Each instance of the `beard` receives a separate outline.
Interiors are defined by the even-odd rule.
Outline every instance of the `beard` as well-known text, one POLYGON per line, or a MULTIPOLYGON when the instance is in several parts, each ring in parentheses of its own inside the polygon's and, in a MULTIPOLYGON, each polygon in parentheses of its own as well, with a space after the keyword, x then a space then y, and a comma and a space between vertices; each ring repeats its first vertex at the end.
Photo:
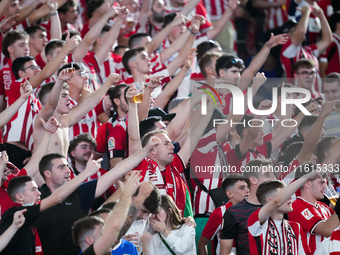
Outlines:
POLYGON ((164 11, 160 13, 158 12, 154 12, 156 11, 152 10, 152 17, 155 22, 159 23, 163 23, 164 21, 164 13, 165 13, 164 11))

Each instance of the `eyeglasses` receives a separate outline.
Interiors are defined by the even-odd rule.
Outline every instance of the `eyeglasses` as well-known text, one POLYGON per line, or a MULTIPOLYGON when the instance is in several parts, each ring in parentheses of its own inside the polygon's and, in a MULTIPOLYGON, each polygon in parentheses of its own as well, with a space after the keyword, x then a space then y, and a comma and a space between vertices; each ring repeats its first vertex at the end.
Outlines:
POLYGON ((309 72, 307 71, 302 71, 304 72, 296 73, 305 77, 314 76, 316 76, 316 72, 314 71, 309 72))
POLYGON ((75 73, 75 75, 79 75, 84 78, 84 77, 89 78, 89 73, 87 71, 83 70, 82 71, 75 73))
POLYGON ((25 68, 23 68, 23 70, 30 69, 32 69, 34 71, 38 69, 41 69, 40 66, 36 65, 31 65, 25 68))
POLYGON ((238 58, 232 58, 234 59, 230 59, 223 64, 222 67, 222 68, 226 67, 230 65, 230 63, 235 65, 238 64, 243 65, 244 63, 242 59, 238 58))

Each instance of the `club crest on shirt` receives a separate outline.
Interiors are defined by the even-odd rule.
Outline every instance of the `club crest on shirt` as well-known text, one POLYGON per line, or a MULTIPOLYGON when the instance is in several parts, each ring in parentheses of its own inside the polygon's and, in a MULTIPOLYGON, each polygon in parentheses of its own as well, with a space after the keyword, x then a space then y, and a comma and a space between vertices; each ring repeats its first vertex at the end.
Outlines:
POLYGON ((112 137, 110 137, 108 141, 108 149, 111 150, 115 148, 115 139, 112 137))
POLYGON ((314 215, 307 209, 304 210, 300 213, 308 220, 310 220, 314 215))

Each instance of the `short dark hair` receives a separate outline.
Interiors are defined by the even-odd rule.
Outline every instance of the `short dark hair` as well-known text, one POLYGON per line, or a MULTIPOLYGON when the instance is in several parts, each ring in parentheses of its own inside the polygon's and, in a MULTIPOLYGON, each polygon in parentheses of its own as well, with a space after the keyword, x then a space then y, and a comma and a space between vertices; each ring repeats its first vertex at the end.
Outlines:
POLYGON ((128 42, 128 46, 131 50, 132 49, 136 47, 139 47, 141 42, 143 38, 148 37, 149 37, 149 34, 145 33, 138 33, 131 35, 128 42))
POLYGON ((237 182, 240 181, 245 181, 243 175, 239 174, 230 174, 223 180, 222 185, 223 190, 226 191, 232 189, 237 182))
POLYGON ((41 31, 46 32, 46 28, 42 26, 38 25, 32 25, 34 26, 30 26, 26 28, 25 29, 24 31, 31 37, 33 37, 36 32, 40 30, 41 31))
POLYGON ((340 13, 333 13, 330 17, 328 21, 331 29, 333 31, 331 32, 336 32, 336 29, 337 23, 340 23, 340 13))
POLYGON ((61 13, 65 14, 70 8, 76 6, 76 4, 74 0, 68 0, 67 2, 58 8, 58 12, 61 13))
POLYGON ((12 72, 16 79, 20 79, 19 72, 20 70, 24 71, 25 69, 25 63, 31 61, 35 60, 35 58, 31 56, 23 56, 15 59, 12 64, 12 72))
POLYGON ((143 51, 146 51, 145 47, 139 47, 131 49, 130 49, 123 54, 122 60, 124 67, 129 74, 131 74, 131 71, 129 65, 128 65, 130 60, 136 56, 139 53, 143 51))
POLYGON ((340 2, 337 0, 331 0, 331 4, 333 8, 334 13, 335 12, 340 10, 340 2))
POLYGON ((62 34, 62 38, 60 38, 64 41, 66 40, 68 32, 70 36, 71 39, 73 36, 81 36, 80 32, 75 30, 69 30, 63 33, 62 34))
POLYGON ((236 67, 244 70, 245 66, 242 59, 238 58, 234 55, 230 54, 224 54, 218 58, 216 62, 216 73, 219 78, 219 71, 222 69, 228 69, 232 67, 236 67))
POLYGON ((238 124, 235 129, 236 129, 237 134, 242 138, 243 138, 243 130, 248 128, 249 127, 249 123, 248 122, 253 119, 253 116, 248 114, 245 114, 244 117, 243 117, 241 122, 245 124, 244 125, 242 124, 238 124))
POLYGON ((116 55, 120 55, 118 53, 120 52, 118 51, 122 49, 126 49, 128 48, 124 45, 118 45, 114 48, 114 52, 116 55))
POLYGON ((245 167, 246 171, 243 172, 244 179, 248 185, 249 189, 250 187, 250 183, 249 178, 252 176, 258 178, 260 168, 263 166, 271 165, 272 163, 270 159, 253 159, 248 162, 245 167))
POLYGON ((3 37, 2 44, 2 51, 4 55, 8 58, 10 58, 10 55, 7 48, 12 45, 17 41, 23 39, 29 40, 29 36, 26 32, 18 30, 14 30, 9 32, 3 37))
MULTIPOLYGON (((209 53, 205 53, 199 60, 199 64, 200 70, 202 74, 206 79, 207 76, 207 72, 206 74, 205 68, 212 64, 212 58, 214 57, 218 58, 223 54, 219 52, 207 52, 209 53)), ((216 67, 212 67, 214 68, 215 71, 216 69, 216 67)))
POLYGON ((175 18, 177 14, 176 12, 172 12, 168 14, 164 17, 163 28, 164 28, 172 22, 175 18))
MULTIPOLYGON (((43 102, 43 99, 47 93, 48 95, 52 90, 55 84, 54 80, 53 82, 45 83, 47 84, 42 85, 40 89, 39 88, 38 98, 41 103, 43 102)), ((69 90, 69 86, 65 81, 62 88, 66 90, 69 90)))
POLYGON ((19 176, 15 177, 9 181, 9 183, 7 189, 8 194, 14 203, 16 200, 16 198, 15 197, 17 193, 22 192, 25 187, 27 182, 30 182, 35 180, 30 176, 26 175, 22 175, 24 176, 19 176))
POLYGON ((156 123, 163 120, 162 119, 160 116, 152 116, 144 119, 139 123, 140 134, 140 138, 142 139, 146 133, 150 132, 156 129, 156 123))
POLYGON ((266 201, 269 196, 278 189, 281 189, 285 187, 286 186, 282 181, 276 180, 268 180, 270 181, 266 181, 260 184, 257 189, 256 194, 258 201, 263 205, 264 205, 268 202, 266 201))
POLYGON ((80 247, 83 240, 85 238, 89 231, 93 232, 96 226, 105 224, 105 221, 99 217, 95 216, 88 216, 74 222, 73 226, 72 227, 72 237, 74 244, 78 247, 80 247))
POLYGON ((123 83, 124 84, 119 84, 113 87, 110 87, 106 94, 108 94, 113 107, 114 111, 117 111, 117 106, 114 101, 114 99, 119 98, 124 93, 124 97, 124 98, 127 103, 127 100, 125 96, 125 90, 129 89, 128 88, 128 85, 123 83), (122 88, 124 88, 124 92, 122 91, 122 88))
MULTIPOLYGON (((320 169, 318 170, 316 170, 320 167, 317 164, 309 162, 302 164, 294 170, 295 172, 295 179, 298 179, 302 177, 306 174, 313 171, 314 170, 320 171, 320 169)), ((328 173, 324 173, 322 176, 322 178, 326 178, 327 174, 328 173)), ((320 178, 321 177, 315 177, 313 180, 320 178)), ((303 189, 303 188, 304 187, 300 188, 303 189)))
POLYGON ((317 116, 313 115, 308 115, 304 117, 300 123, 298 127, 298 131, 301 137, 302 137, 301 133, 303 129, 310 128, 311 128, 312 125, 316 122, 317 118, 317 116))
POLYGON ((332 146, 334 144, 330 142, 333 140, 338 140, 339 138, 335 136, 325 136, 327 137, 323 137, 319 142, 316 148, 316 155, 318 159, 319 163, 321 163, 324 161, 325 157, 324 153, 330 149, 332 146))
POLYGON ((44 179, 45 181, 45 178, 44 171, 47 170, 51 171, 53 166, 52 163, 52 162, 54 159, 65 158, 64 156, 58 153, 49 153, 51 154, 44 155, 41 159, 39 163, 39 172, 44 179))
POLYGON ((300 68, 310 68, 308 69, 314 68, 316 67, 315 63, 312 59, 302 58, 298 60, 294 63, 293 68, 295 73, 297 73, 300 68))
POLYGON ((212 40, 208 40, 201 43, 197 46, 197 61, 200 61, 201 57, 205 54, 210 50, 217 47, 220 47, 220 44, 216 41, 212 40))
POLYGON ((75 159, 72 155, 71 152, 75 150, 79 143, 84 142, 88 143, 95 148, 97 147, 97 145, 96 141, 90 133, 82 133, 75 137, 69 144, 68 153, 68 155, 70 158, 73 165, 75 163, 75 159))
POLYGON ((72 67, 76 70, 81 70, 82 68, 80 64, 76 62, 70 62, 72 63, 68 63, 62 66, 58 71, 58 75, 59 75, 61 71, 68 68, 72 68, 72 67))
POLYGON ((323 79, 323 83, 330 83, 337 82, 339 87, 340 85, 340 73, 334 72, 333 72, 329 74, 324 78, 326 79, 323 79))
POLYGON ((161 196, 158 189, 155 185, 152 184, 153 188, 153 189, 148 197, 144 200, 143 205, 149 212, 153 214, 157 214, 159 210, 159 206, 161 205, 161 196))
POLYGON ((65 44, 65 41, 61 40, 50 40, 45 46, 45 55, 48 56, 46 55, 50 55, 52 56, 55 49, 58 48, 63 48, 65 44))
POLYGON ((290 164, 297 155, 298 155, 302 148, 303 144, 303 142, 301 141, 297 141, 292 143, 285 149, 283 157, 284 161, 283 165, 285 166, 289 166, 290 164))
POLYGON ((87 5, 87 17, 90 18, 91 18, 94 11, 99 8, 102 4, 106 2, 105 0, 92 0, 88 1, 86 5, 87 5))

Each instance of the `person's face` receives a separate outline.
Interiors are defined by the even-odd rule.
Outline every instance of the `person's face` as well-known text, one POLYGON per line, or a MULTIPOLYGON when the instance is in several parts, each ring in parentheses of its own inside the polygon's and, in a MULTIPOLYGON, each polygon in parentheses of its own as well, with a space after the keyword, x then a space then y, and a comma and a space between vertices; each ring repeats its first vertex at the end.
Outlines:
POLYGON ((30 61, 29 61, 24 64, 24 68, 23 72, 24 74, 22 78, 27 77, 32 77, 38 74, 41 70, 39 66, 38 66, 34 60, 30 61))
POLYGON ((41 52, 44 48, 47 42, 48 42, 47 35, 46 31, 39 30, 31 37, 30 38, 30 46, 37 50, 39 52, 41 52))
POLYGON ((81 90, 83 88, 84 82, 87 83, 88 83, 88 81, 89 75, 87 71, 80 69, 82 70, 77 70, 75 71, 73 77, 69 80, 73 83, 70 84, 70 89, 74 89, 77 88, 81 90))
POLYGON ((262 167, 261 165, 260 170, 258 174, 257 181, 258 181, 258 185, 259 185, 264 182, 267 181, 272 180, 276 180, 276 178, 273 173, 274 172, 270 171, 268 167, 269 165, 266 166, 262 167))
POLYGON ((20 39, 15 42, 10 46, 8 48, 9 53, 11 53, 14 57, 14 59, 20 57, 25 56, 29 56, 29 45, 28 40, 24 39, 20 39))
POLYGON ((319 178, 312 181, 311 182, 311 191, 315 199, 319 200, 324 198, 324 192, 327 187, 327 181, 324 177, 323 179, 319 178))
POLYGON ((135 47, 145 47, 150 41, 151 43, 151 39, 152 40, 150 36, 148 36, 144 37, 141 41, 141 44, 135 47))
POLYGON ((140 5, 138 0, 121 0, 123 1, 119 1, 121 6, 124 6, 128 8, 130 13, 134 13, 139 12, 140 5))
POLYGON ((120 108, 125 114, 129 112, 128 111, 129 107, 127 102, 125 101, 124 94, 125 88, 121 88, 121 94, 119 99, 120 103, 119 106, 120 108))
MULTIPOLYGON (((241 76, 242 69, 238 68, 239 67, 232 66, 232 67, 227 69, 223 69, 224 73, 223 71, 222 73, 220 69, 220 78, 228 83, 228 84, 237 85, 239 80, 241 76)), ((216 66, 216 63, 215 64, 216 66)))
POLYGON ((145 205, 142 205, 138 212, 136 219, 139 220, 143 219, 145 220, 149 217, 150 213, 144 206, 145 205))
POLYGON ((68 11, 61 17, 63 17, 63 21, 66 23, 75 24, 77 20, 78 16, 78 14, 77 7, 75 6, 71 6, 73 7, 70 7, 68 11))
POLYGON ((158 213, 157 214, 158 219, 157 217, 157 219, 162 220, 166 225, 167 221, 166 223, 167 219, 167 214, 165 210, 161 207, 160 208, 160 209, 158 213))
MULTIPOLYGON (((290 197, 287 201, 282 204, 277 210, 278 211, 282 213, 287 213, 293 211, 292 204, 292 197, 290 197)), ((273 194, 272 198, 274 198, 274 197, 277 193, 278 192, 282 190, 282 188, 278 188, 275 193, 276 194, 273 194)))
POLYGON ((211 76, 217 77, 216 68, 216 62, 218 58, 219 57, 212 57, 211 59, 211 63, 208 67, 210 68, 211 72, 211 76))
POLYGON ((14 15, 18 13, 18 12, 21 8, 18 0, 14 0, 10 2, 10 4, 6 10, 5 17, 7 18, 14 15))
MULTIPOLYGON (((52 55, 47 55, 48 62, 49 62, 55 58, 56 58, 57 55, 62 51, 62 47, 57 47, 57 49, 56 47, 52 53, 52 55)), ((61 67, 66 64, 68 63, 68 58, 69 57, 65 56, 59 67, 61 67)))
POLYGON ((230 191, 230 193, 234 201, 237 203, 241 202, 243 199, 249 195, 249 189, 247 183, 244 181, 238 181, 230 191))
POLYGON ((70 112, 72 108, 71 101, 70 101, 71 99, 69 95, 69 91, 64 89, 62 89, 61 96, 59 100, 58 107, 57 106, 57 111, 63 114, 66 114, 70 112))
POLYGON ((148 53, 146 51, 142 51, 138 53, 137 54, 134 60, 131 60, 135 63, 136 69, 139 73, 145 74, 149 74, 152 71, 151 66, 151 60, 149 57, 148 53))
POLYGON ((338 100, 340 99, 340 83, 337 81, 336 81, 329 83, 325 82, 323 86, 324 92, 325 97, 327 101, 338 100))
POLYGON ((172 145, 170 138, 165 134, 162 133, 154 135, 159 138, 161 142, 155 149, 156 153, 156 158, 157 162, 158 162, 165 166, 173 162, 173 158, 174 154, 173 150, 174 148, 173 143, 172 145))
POLYGON ((30 182, 26 182, 26 185, 24 190, 22 194, 23 196, 23 204, 29 204, 34 203, 40 200, 40 196, 41 194, 36 183, 33 181, 28 181, 30 182))
POLYGON ((85 142, 80 142, 76 147, 74 151, 71 152, 72 155, 75 159, 75 161, 81 164, 86 165, 92 153, 94 156, 95 151, 95 147, 89 143, 84 141, 85 142))
POLYGON ((179 25, 173 27, 170 33, 170 36, 172 40, 174 40, 178 38, 179 36, 185 32, 187 28, 186 27, 185 23, 183 23, 179 25))
POLYGON ((67 160, 64 158, 56 158, 58 159, 54 159, 51 161, 52 165, 52 170, 50 171, 48 171, 50 175, 51 178, 50 178, 52 185, 56 186, 54 187, 59 187, 66 183, 66 182, 70 181, 70 170, 68 166, 67 160))
POLYGON ((260 129, 260 130, 257 137, 253 142, 253 143, 255 146, 259 146, 263 145, 264 132, 263 129, 260 129))
POLYGON ((316 78, 316 73, 315 68, 311 68, 301 67, 294 75, 297 80, 298 84, 299 87, 304 88, 310 90, 314 87, 315 82, 316 78))
POLYGON ((163 22, 165 14, 166 14, 165 4, 163 0, 154 0, 152 7, 152 18, 157 22, 163 22))

